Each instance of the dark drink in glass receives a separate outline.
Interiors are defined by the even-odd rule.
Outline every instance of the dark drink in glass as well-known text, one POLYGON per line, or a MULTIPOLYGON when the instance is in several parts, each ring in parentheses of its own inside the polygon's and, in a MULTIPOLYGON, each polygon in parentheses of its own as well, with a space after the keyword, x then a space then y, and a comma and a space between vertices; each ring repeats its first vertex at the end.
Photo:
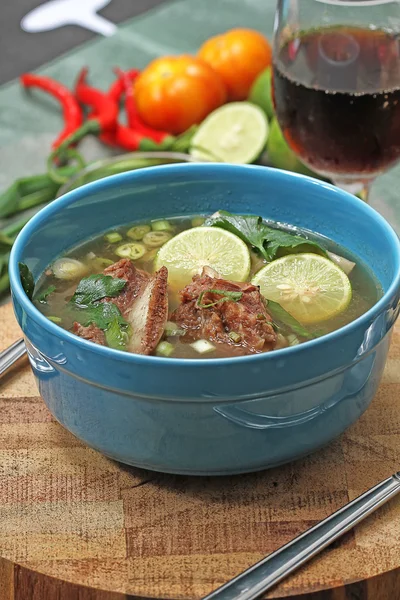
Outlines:
POLYGON ((274 57, 273 84, 274 102, 278 120, 288 143, 304 163, 315 171, 339 181, 368 181, 387 169, 400 159, 400 52, 399 35, 380 29, 345 26, 336 26, 301 32, 281 43, 274 57))

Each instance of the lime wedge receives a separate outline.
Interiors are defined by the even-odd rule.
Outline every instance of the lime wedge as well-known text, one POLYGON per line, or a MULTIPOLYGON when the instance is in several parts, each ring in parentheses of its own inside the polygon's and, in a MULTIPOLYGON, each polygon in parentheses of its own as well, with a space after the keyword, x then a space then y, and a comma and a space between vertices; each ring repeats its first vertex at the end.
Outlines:
POLYGON ((268 155, 268 160, 271 165, 276 168, 295 172, 315 177, 319 177, 299 160, 296 155, 291 149, 284 138, 282 131, 276 118, 273 119, 270 124, 270 131, 266 150, 268 155))
POLYGON ((315 254, 306 253, 288 255, 269 263, 254 276, 252 283, 260 286, 260 291, 264 297, 278 303, 297 320, 303 324, 309 324, 321 322, 332 318, 345 310, 351 301, 352 295, 352 290, 350 282, 346 274, 331 261, 324 257, 315 254))
POLYGON ((248 102, 238 102, 227 104, 217 109, 208 116, 199 127, 192 139, 190 152, 192 156, 199 160, 211 160, 239 164, 247 164, 255 161, 262 152, 267 142, 269 128, 267 119, 262 109, 248 102))
POLYGON ((267 67, 255 80, 251 88, 248 100, 254 104, 258 105, 265 113, 270 120, 274 117, 274 109, 272 97, 271 71, 271 67, 267 67))
POLYGON ((250 270, 250 254, 247 246, 239 237, 223 229, 211 227, 196 227, 184 231, 174 237, 161 247, 155 259, 155 269, 157 270, 164 266, 168 267, 168 283, 174 287, 187 285, 195 274, 200 274, 204 266, 209 266, 219 273, 223 278, 239 281, 244 281, 248 278, 250 270))

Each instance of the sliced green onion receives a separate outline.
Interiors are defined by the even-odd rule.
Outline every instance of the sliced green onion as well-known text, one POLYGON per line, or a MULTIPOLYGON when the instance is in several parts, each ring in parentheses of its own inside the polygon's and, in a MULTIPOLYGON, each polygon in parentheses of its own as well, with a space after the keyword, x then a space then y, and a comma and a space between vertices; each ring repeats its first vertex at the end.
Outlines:
POLYGON ((147 225, 138 225, 140 226, 135 226, 129 229, 126 234, 128 238, 138 241, 142 240, 145 234, 151 231, 151 227, 147 225))
POLYGON ((145 254, 146 250, 145 245, 138 243, 127 243, 118 247, 115 251, 116 254, 122 258, 128 258, 132 260, 137 260, 141 258, 145 254))
POLYGON ((278 333, 280 334, 277 334, 277 340, 276 344, 275 349, 278 349, 283 348, 288 346, 288 342, 286 338, 282 334, 278 333))
POLYGON ((229 338, 235 343, 239 343, 241 340, 241 335, 235 332, 231 331, 229 334, 229 338))
POLYGON ((115 262, 110 259, 102 257, 95 257, 95 258, 91 260, 91 267, 96 271, 101 271, 105 269, 107 267, 114 263, 115 262))
POLYGON ((62 321, 63 320, 59 317, 55 316, 48 316, 47 318, 51 321, 57 324, 61 323, 62 321))
POLYGON ((196 217, 192 219, 191 222, 192 227, 199 227, 203 225, 205 221, 205 218, 200 217, 196 217))
POLYGON ((290 346, 295 346, 299 344, 300 344, 300 342, 298 338, 295 334, 290 334, 287 336, 287 340, 290 346))
POLYGON ((189 345, 194 349, 194 350, 200 354, 204 354, 212 352, 215 350, 215 346, 209 342, 210 341, 203 339, 201 339, 196 341, 189 345))
POLYGON ((155 351, 157 356, 161 356, 168 357, 174 352, 174 346, 170 343, 166 341, 162 341, 157 346, 155 351))
POLYGON ((172 236, 171 234, 165 231, 152 231, 145 234, 143 238, 143 243, 147 246, 151 248, 155 248, 161 246, 169 240, 172 236))
POLYGON ((88 272, 88 267, 83 263, 75 259, 69 258, 62 258, 55 261, 51 267, 55 277, 59 279, 66 280, 72 280, 84 277, 88 272))
POLYGON ((151 224, 151 227, 153 231, 167 231, 172 232, 173 230, 173 226, 166 220, 161 220, 157 221, 153 221, 151 224))
POLYGON ((110 232, 104 236, 105 240, 110 243, 117 243, 122 240, 122 237, 120 233, 116 232, 110 232))
POLYGON ((183 329, 179 328, 177 324, 173 322, 169 321, 168 320, 165 326, 164 332, 167 337, 177 336, 181 336, 185 334, 187 332, 183 329))

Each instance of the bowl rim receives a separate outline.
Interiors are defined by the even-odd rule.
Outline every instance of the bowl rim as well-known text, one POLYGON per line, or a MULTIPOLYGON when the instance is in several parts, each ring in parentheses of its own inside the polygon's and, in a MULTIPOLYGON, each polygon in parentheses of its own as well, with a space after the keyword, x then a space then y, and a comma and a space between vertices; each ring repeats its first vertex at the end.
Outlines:
POLYGON ((144 364, 161 364, 179 368, 186 364, 207 368, 211 366, 236 364, 240 361, 252 363, 271 360, 279 354, 280 358, 289 357, 310 348, 315 348, 332 342, 339 337, 349 334, 360 326, 369 324, 388 307, 388 299, 400 292, 400 239, 390 224, 377 211, 360 199, 341 189, 330 184, 305 175, 258 165, 240 165, 221 163, 178 163, 142 168, 110 176, 84 185, 70 191, 51 202, 34 215, 19 233, 13 245, 10 255, 9 263, 10 285, 12 294, 33 321, 51 335, 69 342, 84 351, 99 355, 105 359, 117 359, 122 362, 144 364), (84 198, 87 193, 96 193, 97 190, 111 188, 138 179, 149 182, 164 171, 177 175, 187 172, 199 173, 204 178, 204 171, 213 171, 228 175, 235 171, 255 171, 283 179, 292 179, 305 186, 312 185, 328 189, 330 193, 339 196, 376 221, 385 229, 396 254, 396 273, 387 291, 366 313, 342 327, 325 335, 298 345, 273 351, 250 355, 226 358, 193 359, 139 355, 98 345, 75 335, 47 319, 28 298, 22 286, 19 274, 18 258, 27 242, 38 225, 63 209, 84 198))

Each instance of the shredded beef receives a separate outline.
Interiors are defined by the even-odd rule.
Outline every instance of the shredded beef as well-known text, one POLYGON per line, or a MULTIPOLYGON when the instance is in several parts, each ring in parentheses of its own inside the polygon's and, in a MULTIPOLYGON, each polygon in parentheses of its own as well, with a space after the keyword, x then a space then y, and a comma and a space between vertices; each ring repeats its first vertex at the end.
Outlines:
POLYGON ((203 271, 202 275, 193 276, 193 281, 180 292, 181 304, 173 313, 171 319, 186 331, 185 340, 207 339, 215 342, 241 346, 245 354, 271 350, 275 347, 277 336, 272 325, 272 319, 267 311, 258 287, 248 283, 242 283, 225 280, 206 273, 210 271, 203 271), (241 292, 241 297, 236 301, 215 293, 209 290, 217 290, 225 292, 241 292), (230 337, 231 332, 236 340, 230 337))

